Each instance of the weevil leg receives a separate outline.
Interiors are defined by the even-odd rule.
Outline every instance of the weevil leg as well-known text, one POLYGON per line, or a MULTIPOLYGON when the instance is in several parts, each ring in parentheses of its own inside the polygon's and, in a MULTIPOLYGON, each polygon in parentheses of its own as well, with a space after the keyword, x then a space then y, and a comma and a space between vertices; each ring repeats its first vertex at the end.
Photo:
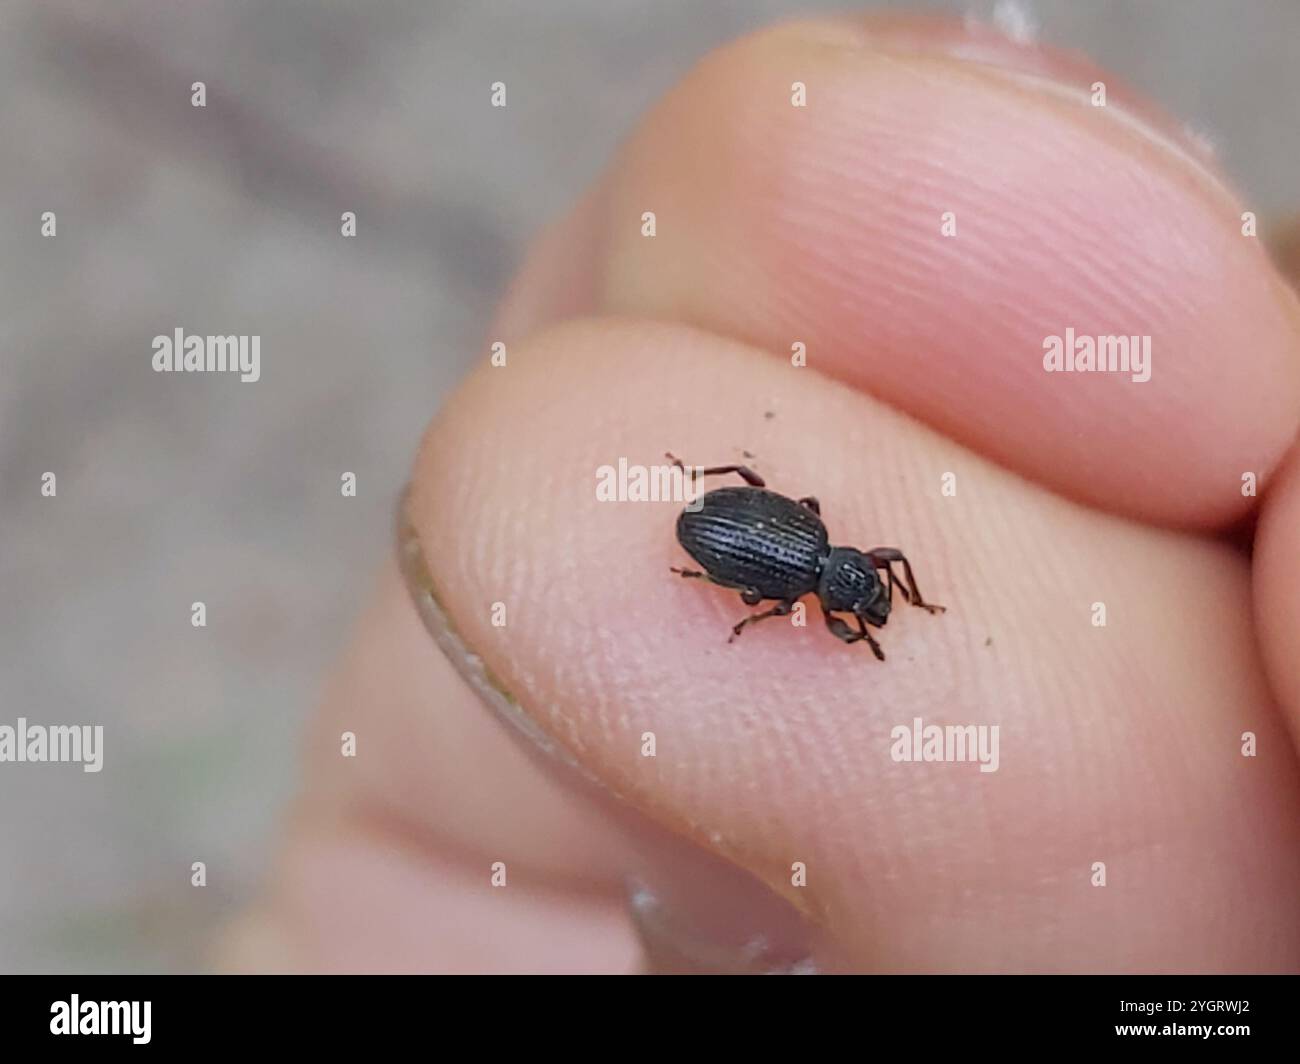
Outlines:
POLYGON ((858 618, 859 631, 854 632, 846 622, 823 609, 823 616, 827 627, 833 635, 847 644, 852 644, 863 640, 867 641, 875 656, 878 660, 885 661, 885 656, 882 649, 878 643, 867 630, 862 620, 858 618))
POLYGON ((732 643, 741 633, 744 628, 748 625, 769 617, 784 616, 790 613, 794 605, 794 601, 784 601, 767 610, 744 618, 733 627, 732 633, 727 642, 732 643))
POLYGON ((901 551, 895 548, 882 547, 865 552, 876 568, 887 570, 891 581, 895 579, 890 563, 897 562, 903 566, 907 587, 910 595, 904 595, 910 603, 931 613, 944 612, 947 607, 925 602, 919 590, 909 561, 901 551))
POLYGON ((799 504, 804 506, 813 512, 816 516, 821 516, 821 510, 819 500, 815 497, 810 496, 801 498, 797 500, 799 504))
POLYGON ((675 567, 670 567, 670 571, 684 578, 702 579, 724 588, 740 591, 742 599, 747 605, 755 605, 764 597, 756 588, 741 588, 734 584, 721 581, 711 574, 701 571, 675 567))
POLYGON ((896 589, 903 598, 905 602, 911 603, 911 596, 904 584, 897 578, 891 566, 886 566, 888 595, 891 608, 893 603, 893 594, 896 589))
POLYGON ((823 616, 827 627, 831 633, 844 642, 849 644, 859 641, 861 637, 856 633, 841 619, 828 612, 823 611, 823 616))
MULTIPOLYGON (((750 486, 759 487, 765 487, 765 480, 746 466, 742 465, 727 465, 723 466, 705 468, 700 471, 699 476, 717 475, 735 473, 745 480, 750 486)), ((681 460, 669 452, 665 452, 665 456, 671 461, 673 465, 685 472, 687 468, 681 460)))
POLYGON ((869 632, 862 617, 855 617, 859 628, 860 638, 867 641, 876 658, 881 661, 885 661, 885 656, 883 650, 879 644, 869 632))

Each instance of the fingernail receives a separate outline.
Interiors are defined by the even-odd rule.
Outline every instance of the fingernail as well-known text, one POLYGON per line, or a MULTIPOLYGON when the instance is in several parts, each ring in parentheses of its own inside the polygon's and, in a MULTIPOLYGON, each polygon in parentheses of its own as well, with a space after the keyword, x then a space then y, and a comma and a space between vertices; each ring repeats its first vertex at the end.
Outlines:
POLYGON ((790 904, 751 873, 713 853, 695 847, 657 854, 630 875, 627 882, 628 910, 642 943, 648 970, 653 973, 814 974, 820 970, 815 955, 816 929, 790 904))
POLYGON ((656 893, 645 885, 630 881, 628 892, 629 912, 643 948, 647 974, 819 974, 815 962, 806 952, 781 946, 760 930, 735 929, 738 933, 730 937, 721 937, 717 927, 703 927, 684 920, 681 914, 667 907, 656 893))
POLYGON ((1300 292, 1300 213, 1289 218, 1280 220, 1270 227, 1272 234, 1269 243, 1269 251, 1280 274, 1293 289, 1300 292))
POLYGON ((1116 121, 1171 154, 1212 182, 1235 203, 1236 199, 1215 166, 1215 152, 1209 139, 1168 113, 1084 54, 1041 42, 1028 5, 998 3, 988 23, 971 16, 959 19, 944 15, 892 14, 845 16, 838 20, 841 27, 848 27, 856 45, 878 52, 936 56, 957 60, 992 77, 1004 79, 1116 121), (1104 95, 1098 96, 1097 85, 1104 86, 1104 95))
POLYGON ((395 523, 396 547, 400 572, 425 627, 460 675, 497 716, 530 742, 533 747, 567 765, 592 782, 600 783, 541 728, 523 709, 499 678, 463 640, 440 601, 417 534, 408 516, 409 486, 399 498, 395 523))

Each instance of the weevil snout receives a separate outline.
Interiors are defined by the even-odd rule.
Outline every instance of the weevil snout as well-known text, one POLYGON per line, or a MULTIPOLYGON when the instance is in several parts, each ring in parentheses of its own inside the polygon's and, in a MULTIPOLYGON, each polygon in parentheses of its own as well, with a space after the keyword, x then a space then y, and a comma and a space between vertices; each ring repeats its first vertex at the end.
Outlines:
POLYGON ((867 623, 876 627, 882 627, 886 625, 891 608, 891 602, 882 585, 877 588, 874 598, 860 605, 854 612, 867 623))

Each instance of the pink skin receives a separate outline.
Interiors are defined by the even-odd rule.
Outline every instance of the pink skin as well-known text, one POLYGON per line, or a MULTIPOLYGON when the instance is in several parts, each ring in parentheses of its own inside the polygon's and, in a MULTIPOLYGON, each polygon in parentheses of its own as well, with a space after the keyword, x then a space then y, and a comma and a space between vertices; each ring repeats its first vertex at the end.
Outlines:
POLYGON ((508 368, 480 368, 433 422, 414 466, 409 514, 445 612, 536 726, 598 783, 591 788, 502 728, 430 639, 391 563, 325 702, 309 751, 306 787, 266 899, 226 939, 220 963, 241 969, 567 971, 745 967, 715 943, 739 926, 810 941, 820 967, 891 971, 1296 970, 1300 963, 1300 771, 1285 724, 1300 717, 1300 462, 1273 474, 1294 440, 1298 414, 1296 301, 1239 223, 1240 208, 1202 160, 1131 105, 1079 106, 1079 66, 930 23, 836 21, 775 29, 713 54, 654 111, 594 191, 534 249, 489 335, 508 340, 508 368), (832 639, 811 604, 807 628, 769 619, 726 646, 730 625, 750 611, 734 593, 674 577, 673 504, 598 504, 594 470, 619 458, 653 464, 666 448, 701 463, 741 461, 741 447, 776 490, 818 496, 836 542, 904 547, 941 618, 899 606, 880 637, 888 662, 832 639), (1079 332, 1151 332, 1156 362, 1148 384, 1043 374, 1040 339, 1071 324, 1079 332), (1000 770, 891 762, 889 729, 913 720, 1001 726, 1000 770), (626 875, 648 882, 670 911, 636 931, 621 902, 626 875), (1260 506, 1255 562, 1212 535, 1260 506), (794 369, 784 354, 796 338, 808 344, 810 367, 794 369), (723 890, 701 861, 745 870, 723 890), (809 84, 809 108, 788 107, 790 81, 809 84), (1245 470, 1260 474, 1264 500, 1240 494, 1245 470), (938 236, 941 211, 958 213, 959 238, 938 236), (338 756, 342 730, 358 733, 358 758, 338 756), (508 865, 508 889, 489 886, 492 861, 508 865), (654 209, 659 235, 640 237, 640 212, 654 209), (1241 733, 1255 734, 1258 757, 1241 757, 1241 733), (807 886, 789 884, 794 861, 808 866, 807 886), (644 732, 656 733, 657 757, 640 756, 644 732), (492 625, 492 603, 507 603, 507 627, 492 625), (1106 863, 1107 887, 1089 885, 1096 861, 1106 863), (1107 627, 1091 625, 1095 601, 1107 604, 1107 627))

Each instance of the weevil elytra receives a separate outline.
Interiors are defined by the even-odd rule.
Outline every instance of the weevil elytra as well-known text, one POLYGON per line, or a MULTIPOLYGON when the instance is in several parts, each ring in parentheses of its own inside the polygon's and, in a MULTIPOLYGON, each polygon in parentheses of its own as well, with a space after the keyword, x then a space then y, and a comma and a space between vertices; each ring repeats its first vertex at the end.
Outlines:
MULTIPOLYGON (((895 587, 906 601, 933 614, 946 608, 923 600, 908 559, 898 548, 882 547, 867 551, 831 546, 818 500, 810 496, 794 500, 766 488, 765 480, 743 464, 704 468, 698 475, 737 474, 746 485, 720 488, 704 494, 699 509, 686 508, 678 518, 676 533, 679 542, 704 571, 671 568, 683 578, 696 578, 739 591, 744 604, 753 606, 764 600, 776 600, 776 606, 743 619, 733 627, 730 643, 749 625, 766 618, 789 615, 799 597, 816 592, 828 630, 846 644, 866 641, 879 661, 886 657, 867 627, 884 627, 891 611, 895 587), (850 613, 857 622, 856 632, 835 613, 850 613), (901 564, 904 580, 897 579, 892 565, 901 564)), ((676 467, 687 469, 679 458, 666 454, 676 467)))

